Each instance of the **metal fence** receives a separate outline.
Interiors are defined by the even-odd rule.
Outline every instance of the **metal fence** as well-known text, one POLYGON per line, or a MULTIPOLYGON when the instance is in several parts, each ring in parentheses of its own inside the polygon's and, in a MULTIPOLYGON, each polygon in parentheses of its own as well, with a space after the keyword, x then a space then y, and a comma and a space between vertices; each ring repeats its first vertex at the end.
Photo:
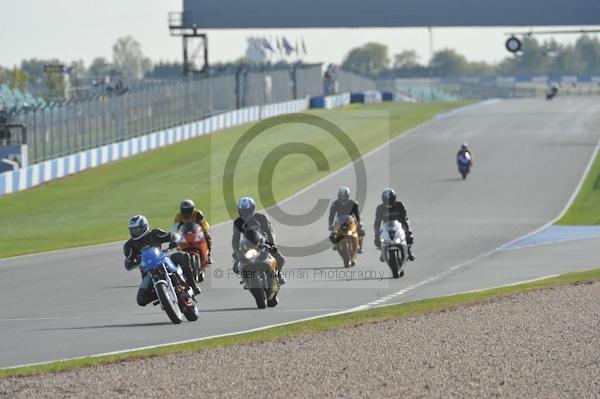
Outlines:
POLYGON ((402 79, 381 80, 377 82, 377 90, 393 92, 400 95, 413 98, 419 101, 443 101, 458 98, 483 99, 490 98, 514 98, 540 96, 545 94, 550 84, 556 84, 561 95, 578 95, 583 96, 600 94, 600 87, 596 81, 569 83, 554 83, 545 79, 538 81, 520 81, 513 77, 493 77, 488 79, 472 78, 440 79, 442 78, 402 79))
POLYGON ((376 81, 370 78, 360 75, 356 73, 344 70, 337 66, 330 64, 325 71, 322 82, 323 86, 323 93, 326 95, 334 95, 344 93, 349 93, 376 90, 376 81))
POLYGON ((100 95, 88 100, 21 110, 11 116, 11 123, 22 124, 27 127, 29 147, 29 162, 33 163, 168 128, 204 118, 213 114, 244 107, 284 101, 322 94, 322 79, 321 64, 261 71, 239 70, 235 73, 191 80, 183 80, 152 83, 145 87, 134 87, 120 95, 100 95))
POLYGON ((338 84, 338 88, 337 89, 339 93, 364 91, 367 90, 376 90, 376 81, 367 77, 351 72, 347 71, 337 68, 335 73, 338 84))

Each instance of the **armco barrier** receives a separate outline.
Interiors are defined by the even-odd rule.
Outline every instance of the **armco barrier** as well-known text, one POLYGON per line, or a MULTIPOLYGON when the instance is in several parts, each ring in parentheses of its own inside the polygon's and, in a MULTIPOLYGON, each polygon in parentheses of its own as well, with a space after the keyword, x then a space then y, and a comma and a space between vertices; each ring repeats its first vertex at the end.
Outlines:
POLYGON ((341 107, 350 104, 350 93, 344 93, 342 94, 330 96, 325 97, 325 108, 328 109, 332 109, 341 107))
POLYGON ((280 103, 245 108, 217 115, 188 124, 156 132, 92 149, 38 163, 25 168, 0 174, 0 196, 25 190, 53 180, 104 164, 132 156, 144 152, 210 133, 218 130, 283 114, 306 111, 309 105, 308 98, 280 103))
POLYGON ((332 109, 336 108, 350 104, 350 93, 344 93, 343 94, 327 96, 315 96, 310 98, 310 108, 317 108, 332 109))
POLYGON ((364 104, 378 103, 382 102, 382 96, 381 92, 377 91, 364 91, 366 92, 351 93, 350 103, 366 103, 364 104))

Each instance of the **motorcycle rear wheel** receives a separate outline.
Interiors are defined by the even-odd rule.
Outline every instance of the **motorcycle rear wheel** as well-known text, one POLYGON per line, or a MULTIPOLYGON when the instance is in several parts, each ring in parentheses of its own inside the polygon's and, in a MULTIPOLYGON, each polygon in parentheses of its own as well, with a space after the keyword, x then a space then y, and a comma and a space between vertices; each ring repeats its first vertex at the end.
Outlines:
POLYGON ((178 324, 182 322, 182 313, 179 307, 178 300, 177 298, 171 298, 172 294, 169 289, 165 282, 160 282, 156 285, 155 290, 159 299, 163 309, 167 314, 169 318, 174 324, 178 324))
POLYGON ((182 312, 188 321, 196 321, 199 317, 199 310, 196 303, 192 301, 192 306, 187 309, 183 310, 182 311, 182 312))

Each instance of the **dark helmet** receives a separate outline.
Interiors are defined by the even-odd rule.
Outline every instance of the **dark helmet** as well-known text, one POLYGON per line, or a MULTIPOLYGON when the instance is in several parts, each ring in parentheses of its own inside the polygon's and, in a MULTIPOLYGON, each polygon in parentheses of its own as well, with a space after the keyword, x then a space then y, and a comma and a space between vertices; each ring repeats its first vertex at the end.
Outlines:
POLYGON ((141 215, 137 215, 132 217, 129 221, 128 226, 130 234, 132 239, 137 240, 141 239, 148 234, 150 230, 147 218, 141 215))
POLYGON ((397 195, 396 197, 396 192, 391 188, 387 188, 383 191, 382 196, 382 200, 383 204, 389 207, 391 207, 396 201, 397 195))
POLYGON ((250 197, 244 197, 239 200, 237 206, 239 215, 245 220, 249 219, 255 214, 256 206, 255 201, 250 197))
POLYGON ((194 202, 191 200, 187 199, 183 201, 182 201, 180 205, 180 211, 183 216, 188 217, 192 216, 195 206, 194 202))
POLYGON ((337 197, 340 202, 340 203, 345 204, 349 201, 350 197, 350 191, 348 187, 343 186, 338 189, 337 197))

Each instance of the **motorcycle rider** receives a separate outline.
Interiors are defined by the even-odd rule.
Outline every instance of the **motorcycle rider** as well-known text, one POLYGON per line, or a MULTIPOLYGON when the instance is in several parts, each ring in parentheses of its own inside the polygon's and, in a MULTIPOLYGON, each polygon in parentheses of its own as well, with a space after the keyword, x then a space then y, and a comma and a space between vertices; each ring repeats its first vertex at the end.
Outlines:
MULTIPOLYGON (((382 223, 396 220, 400 222, 406 234, 406 238, 408 246, 408 259, 414 261, 415 257, 411 249, 414 240, 407 214, 406 208, 403 203, 397 200, 396 192, 391 188, 386 188, 381 195, 382 203, 376 209, 374 228, 375 234, 375 238, 374 242, 377 249, 381 249, 380 230, 382 223)), ((383 261, 382 256, 379 260, 383 261)))
POLYGON ((212 239, 208 229, 210 227, 203 214, 200 210, 196 208, 194 202, 189 199, 183 200, 180 205, 180 212, 175 216, 174 223, 172 230, 174 232, 178 232, 180 227, 184 224, 191 223, 195 223, 199 225, 203 233, 206 240, 208 251, 208 264, 212 264, 211 250, 212 246, 212 239))
MULTIPOLYGON (((338 189, 337 198, 332 204, 330 208, 329 219, 329 230, 333 232, 329 236, 330 241, 335 244, 334 239, 334 233, 333 233, 335 217, 341 215, 352 215, 356 220, 358 229, 359 241, 359 253, 363 253, 362 243, 365 233, 361 221, 358 203, 350 198, 350 191, 348 187, 343 186, 338 189)), ((335 251, 335 246, 333 248, 335 251)))
MULTIPOLYGON (((141 251, 144 246, 152 246, 160 248, 162 243, 170 243, 172 247, 176 246, 175 242, 178 240, 178 235, 174 233, 170 233, 160 229, 155 229, 151 230, 147 219, 141 215, 135 215, 129 221, 128 226, 131 238, 125 243, 123 249, 125 257, 124 265, 126 270, 131 270, 140 264, 141 260, 141 251)), ((187 257, 183 252, 174 252, 168 256, 173 262, 181 267, 185 275, 187 284, 192 288, 195 294, 199 294, 201 291, 194 279, 192 270, 187 257)), ((137 295, 137 302, 140 306, 144 306, 157 299, 152 283, 151 277, 142 271, 142 280, 137 295)))
POLYGON ((284 257, 275 245, 275 236, 270 222, 266 214, 256 211, 256 204, 252 197, 244 197, 239 200, 237 206, 239 217, 234 220, 233 227, 233 232, 232 243, 234 262, 233 270, 236 274, 239 273, 237 255, 241 234, 250 229, 257 229, 266 239, 266 243, 270 246, 271 255, 275 258, 277 265, 279 283, 282 285, 285 284, 285 278, 280 274, 285 261, 284 257))
POLYGON ((461 145, 461 147, 457 154, 456 158, 458 163, 460 158, 468 153, 471 164, 472 164, 473 156, 468 146, 468 144, 469 143, 465 142, 461 145))

